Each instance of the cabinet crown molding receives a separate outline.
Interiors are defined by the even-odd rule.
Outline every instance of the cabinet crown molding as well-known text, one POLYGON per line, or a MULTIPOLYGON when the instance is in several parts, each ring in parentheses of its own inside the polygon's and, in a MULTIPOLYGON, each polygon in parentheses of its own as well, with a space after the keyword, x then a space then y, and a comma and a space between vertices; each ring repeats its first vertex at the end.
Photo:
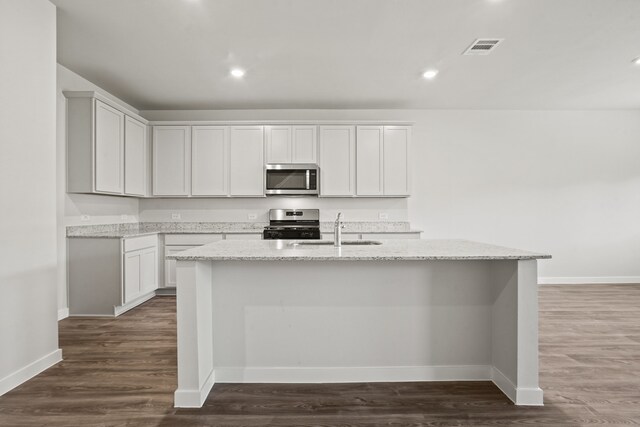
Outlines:
POLYGON ((274 126, 279 125, 350 125, 361 126, 366 125, 389 126, 413 126, 415 122, 409 121, 368 120, 215 120, 199 121, 177 120, 171 121, 149 121, 148 124, 154 126, 173 126, 177 125, 186 126, 212 126, 216 125, 221 126, 256 125, 274 126))
POLYGON ((141 122, 146 125, 148 125, 151 123, 146 119, 138 114, 139 112, 112 99, 107 97, 100 93, 95 91, 63 91, 63 94, 67 99, 72 98, 93 98, 99 100, 104 103, 112 107, 141 122))

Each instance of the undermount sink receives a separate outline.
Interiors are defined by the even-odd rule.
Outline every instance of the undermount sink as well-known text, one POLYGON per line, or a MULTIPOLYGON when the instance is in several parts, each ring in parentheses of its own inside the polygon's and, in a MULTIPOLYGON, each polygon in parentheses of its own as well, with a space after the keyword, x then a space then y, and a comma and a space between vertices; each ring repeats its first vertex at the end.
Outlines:
MULTIPOLYGON (((335 242, 331 241, 303 241, 301 242, 293 242, 288 245, 292 246, 333 246, 335 242)), ((343 241, 342 244, 343 246, 347 246, 376 245, 381 245, 383 242, 368 240, 349 240, 347 241, 343 241)))

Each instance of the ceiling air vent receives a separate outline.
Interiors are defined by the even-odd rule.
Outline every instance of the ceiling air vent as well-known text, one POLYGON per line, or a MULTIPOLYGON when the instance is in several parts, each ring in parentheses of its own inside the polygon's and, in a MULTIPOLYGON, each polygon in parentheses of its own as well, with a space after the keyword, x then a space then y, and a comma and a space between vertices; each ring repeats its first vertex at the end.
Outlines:
POLYGON ((487 55, 495 49, 504 39, 499 39, 495 38, 493 39, 478 39, 473 42, 465 51, 462 55, 487 55))

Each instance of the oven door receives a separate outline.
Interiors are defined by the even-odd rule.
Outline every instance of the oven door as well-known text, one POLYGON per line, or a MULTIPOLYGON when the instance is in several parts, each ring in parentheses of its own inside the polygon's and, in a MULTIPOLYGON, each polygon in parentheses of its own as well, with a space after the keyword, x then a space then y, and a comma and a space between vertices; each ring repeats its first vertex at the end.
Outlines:
POLYGON ((270 195, 318 195, 318 169, 316 165, 272 164, 266 165, 265 190, 265 194, 270 195))

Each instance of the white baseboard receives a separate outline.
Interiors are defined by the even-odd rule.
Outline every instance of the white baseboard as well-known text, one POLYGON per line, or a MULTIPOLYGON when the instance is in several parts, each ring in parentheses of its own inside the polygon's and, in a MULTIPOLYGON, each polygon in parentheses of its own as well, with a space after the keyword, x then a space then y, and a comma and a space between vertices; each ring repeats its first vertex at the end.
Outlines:
POLYGON ((121 306, 114 306, 114 312, 113 317, 116 317, 134 308, 152 298, 155 296, 155 291, 153 291, 140 297, 128 303, 121 306))
POLYGON ((58 316, 57 314, 58 321, 62 320, 68 317, 69 317, 69 308, 67 307, 68 308, 63 308, 58 310, 58 316))
POLYGON ((336 382, 340 383, 357 382, 396 382, 419 381, 491 381, 491 366, 485 365, 464 365, 462 366, 400 366, 378 367, 265 367, 253 368, 231 367, 219 367, 215 368, 216 376, 216 382, 221 383, 329 383, 336 382))
POLYGON ((530 406, 543 406, 543 391, 539 388, 518 388, 497 368, 493 367, 492 370, 491 378, 494 384, 513 402, 517 405, 530 406))
POLYGON ((640 276, 599 276, 594 277, 538 277, 538 283, 542 285, 551 284, 565 284, 569 285, 578 284, 640 284, 640 276))
POLYGON ((199 408, 203 406, 203 404, 212 388, 215 382, 215 373, 213 370, 205 381, 202 387, 198 390, 183 390, 177 389, 174 393, 174 407, 181 408, 199 408))
POLYGON ((0 380, 0 397, 4 394, 23 383, 52 366, 56 364, 62 360, 62 349, 58 349, 10 374, 0 380))

